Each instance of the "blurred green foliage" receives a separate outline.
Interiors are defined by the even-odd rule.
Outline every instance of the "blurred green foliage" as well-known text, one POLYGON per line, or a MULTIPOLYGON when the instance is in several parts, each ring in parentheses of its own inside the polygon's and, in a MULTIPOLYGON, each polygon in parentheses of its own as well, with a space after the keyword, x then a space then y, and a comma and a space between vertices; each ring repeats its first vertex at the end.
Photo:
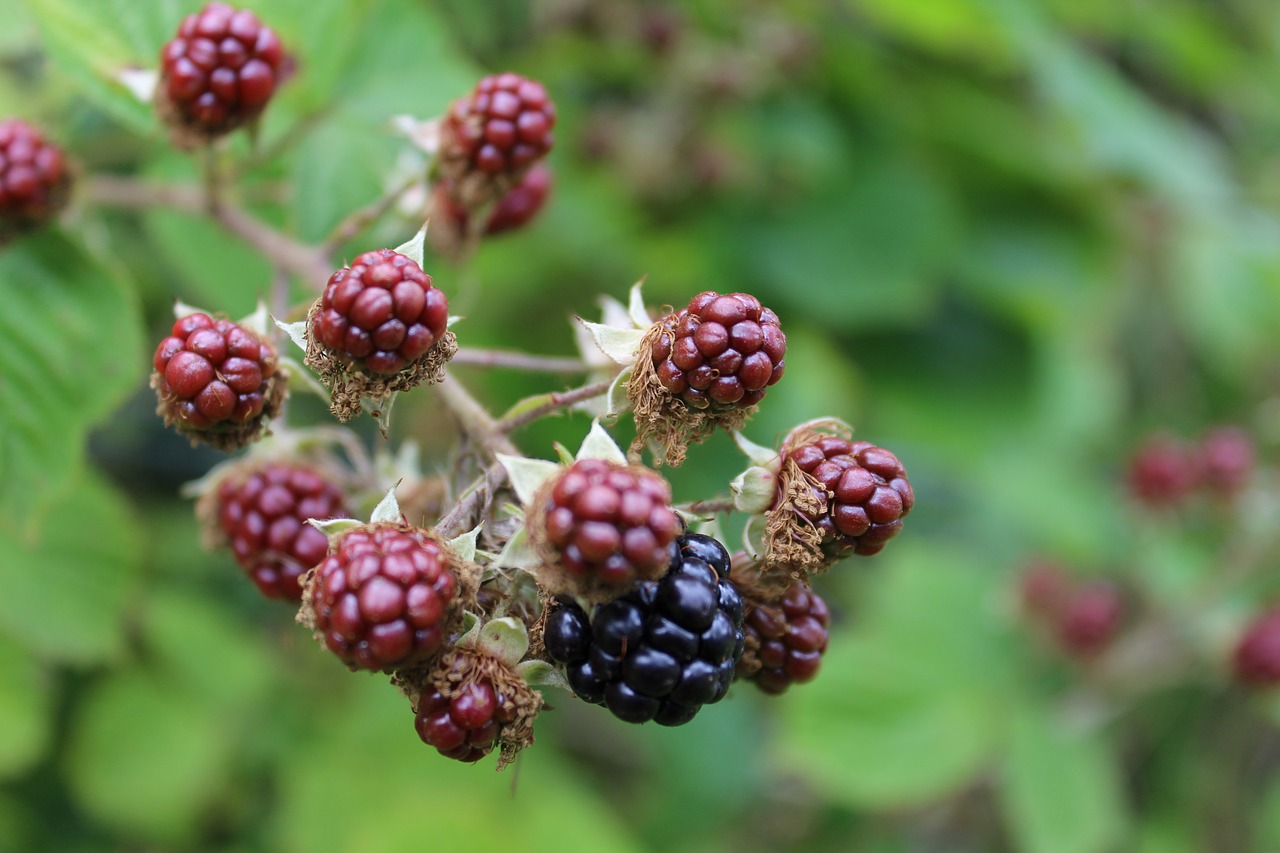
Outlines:
MULTIPOLYGON (((266 112, 256 143, 236 137, 242 204, 279 228, 313 243, 404 175, 406 144, 390 130, 392 115, 434 116, 486 71, 513 69, 545 81, 559 108, 553 201, 531 228, 485 245, 466 269, 427 259, 458 314, 463 345, 571 355, 570 320, 647 273, 650 302, 680 304, 702 289, 751 291, 783 316, 790 369, 746 431, 765 444, 802 419, 838 415, 906 462, 918 507, 884 555, 839 566, 820 583, 838 617, 820 678, 773 701, 742 685, 684 729, 631 728, 559 694, 538 724, 538 743, 505 775, 451 764, 417 742, 407 705, 378 678, 350 675, 312 646, 287 609, 259 600, 226 553, 205 553, 177 488, 217 461, 162 428, 145 385, 150 343, 162 336, 174 297, 240 317, 270 287, 270 265, 205 220, 163 208, 125 213, 76 202, 59 225, 0 251, 0 851, 180 851, 494 849, 626 851, 1270 851, 1280 842, 1277 709, 1226 686, 1226 642, 1250 608, 1280 590, 1267 576, 1212 600, 1223 535, 1210 518, 1189 525, 1135 518, 1120 492, 1119 466, 1139 436, 1161 427, 1190 436, 1214 421, 1240 422, 1267 444, 1280 436, 1275 384, 1280 376, 1280 7, 1265 0, 933 0, 707 0, 662 4, 614 0, 257 0, 251 3, 297 56, 298 72, 266 112), (1139 693, 1094 680, 1035 643, 1010 602, 1015 569, 1037 552, 1137 585, 1210 647, 1197 677, 1139 693)), ((160 46, 195 3, 171 0, 0 0, 0 113, 37 121, 77 159, 80 171, 195 184, 195 160, 170 150, 150 110, 116 81, 121 69, 154 67, 160 46)), ((720 435, 670 475, 681 500, 715 496, 743 462, 720 435)), ((415 437, 438 459, 454 433, 426 390, 398 404, 393 440, 415 437)), ((460 367, 457 373, 498 410, 555 380, 460 367)), ((538 423, 517 437, 531 454, 574 443, 588 426, 581 417, 538 423)), ((394 216, 350 242, 344 255, 403 241, 418 224, 394 216)), ((1247 516, 1235 535, 1266 543, 1275 501, 1247 516)), ((320 283, 293 281, 299 302, 320 283)), ((1277 565, 1273 541, 1257 559, 1277 565)))

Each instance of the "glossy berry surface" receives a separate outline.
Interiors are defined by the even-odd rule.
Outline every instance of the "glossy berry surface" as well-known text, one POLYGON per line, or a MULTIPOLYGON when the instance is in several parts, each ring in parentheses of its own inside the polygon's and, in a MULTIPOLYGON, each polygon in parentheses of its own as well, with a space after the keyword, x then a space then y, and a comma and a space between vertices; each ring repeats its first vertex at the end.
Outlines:
POLYGON ((745 609, 744 630, 748 643, 756 647, 755 655, 761 667, 749 676, 764 692, 774 695, 781 694, 793 684, 808 682, 816 676, 828 643, 829 612, 824 600, 805 584, 796 582, 790 587, 781 601, 775 604, 761 604, 747 600, 745 609))
POLYGON ((666 390, 694 408, 732 409, 753 407, 763 398, 768 387, 779 381, 785 370, 786 338, 773 311, 762 306, 754 296, 738 293, 723 295, 709 291, 694 297, 686 308, 659 320, 664 329, 651 346, 650 355, 659 380, 666 390))
POLYGON ((311 319, 310 334, 335 356, 370 373, 388 375, 396 373, 428 352, 446 331, 448 316, 448 302, 442 291, 433 286, 431 277, 411 258, 388 249, 361 253, 348 268, 340 269, 331 276, 322 294, 319 309, 311 319))
POLYGON ((229 541, 235 558, 266 597, 297 601, 301 598, 300 576, 324 560, 328 550, 328 538, 306 521, 310 519, 324 520, 349 517, 344 492, 320 472, 308 466, 269 462, 245 477, 229 476, 218 487, 218 524, 229 541))
POLYGON ((680 531, 680 520, 672 508, 670 486, 657 474, 598 459, 581 459, 566 469, 553 484, 544 512, 545 535, 560 563, 570 575, 619 587, 644 579, 660 577, 666 570, 671 558, 671 545, 680 531))
POLYGON ((277 355, 273 346, 248 329, 228 320, 216 320, 205 313, 193 313, 176 321, 169 336, 161 341, 154 355, 155 383, 165 414, 186 428, 197 431, 240 428, 262 416, 270 394, 270 384, 277 379, 277 355))
POLYGON ((447 639, 449 609, 457 593, 457 582, 444 547, 421 531, 393 525, 372 525, 354 529, 342 535, 335 549, 319 565, 309 582, 308 596, 314 611, 315 625, 330 650, 352 669, 387 670, 424 660, 439 650, 447 639))
POLYGON ((518 175, 547 154, 553 145, 556 110, 542 84, 514 73, 509 72, 484 77, 469 95, 454 102, 444 117, 441 130, 441 165, 446 178, 455 179, 470 173, 490 175, 518 175))
POLYGON ((560 599, 548 616, 544 639, 550 659, 565 665, 569 683, 580 699, 607 707, 617 718, 634 723, 651 721, 673 726, 689 722, 703 705, 719 701, 727 692, 743 649, 743 603, 735 585, 708 562, 692 554, 698 549, 717 549, 716 562, 728 563, 728 553, 711 538, 689 533, 678 541, 679 553, 662 580, 642 582, 634 592, 594 609, 590 616, 572 600, 560 599))
POLYGON ((1099 654, 1113 642, 1122 628, 1125 612, 1124 598, 1118 587, 1106 581, 1093 581, 1077 588, 1063 603, 1058 613, 1055 633, 1057 641, 1064 651, 1076 657, 1087 658, 1099 654))
POLYGON ((914 494, 903 465, 893 453, 866 442, 856 442, 835 436, 825 436, 815 441, 787 451, 788 458, 818 481, 820 496, 826 504, 826 512, 813 520, 822 534, 822 548, 830 557, 839 558, 852 554, 871 556, 882 550, 886 543, 900 532, 905 517, 914 506, 914 494))
POLYGON ((423 742, 434 747, 444 756, 463 762, 474 762, 491 752, 496 744, 503 726, 514 720, 514 709, 490 681, 478 679, 464 685, 456 696, 446 697, 434 688, 425 689, 418 698, 415 727, 423 742))
POLYGON ((1236 679, 1248 686, 1262 688, 1280 685, 1280 608, 1273 607, 1257 616, 1247 627, 1237 642, 1233 655, 1233 668, 1236 679))
POLYGON ((69 166, 60 148, 46 140, 39 130, 19 119, 0 120, 0 243, 15 235, 37 227, 48 221, 65 204, 71 180, 69 166))
POLYGON ((219 136, 245 124, 260 114, 276 90, 284 68, 285 56, 276 34, 260 22, 253 12, 220 3, 210 3, 200 11, 184 18, 175 37, 163 47, 157 95, 162 115, 166 121, 206 138, 219 136))

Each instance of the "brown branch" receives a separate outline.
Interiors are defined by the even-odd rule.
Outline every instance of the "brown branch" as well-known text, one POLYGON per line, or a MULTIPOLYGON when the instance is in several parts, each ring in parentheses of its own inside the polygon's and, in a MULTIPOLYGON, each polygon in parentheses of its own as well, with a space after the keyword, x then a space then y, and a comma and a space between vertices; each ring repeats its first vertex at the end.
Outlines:
POLYGON ((736 508, 732 498, 722 498, 694 501, 678 507, 693 514, 701 515, 732 511, 736 508))
POLYGON ((490 465, 483 474, 458 500, 446 515, 440 519, 435 526, 435 532, 446 539, 454 538, 470 528, 475 517, 492 498, 497 489, 505 482, 507 475, 506 469, 501 463, 495 462, 490 465))
POLYGON ((584 372, 588 369, 586 364, 580 359, 569 357, 540 356, 511 351, 463 348, 451 360, 451 364, 488 367, 504 367, 534 372, 557 373, 563 374, 584 372))
POLYGON ((327 256, 331 256, 345 243, 356 236, 367 227, 375 222, 391 209, 404 194, 419 181, 416 177, 395 187, 370 204, 351 213, 335 226, 320 246, 320 250, 327 256))
POLYGON ((497 422, 496 429, 504 434, 508 434, 536 420, 579 402, 607 393, 612 384, 611 379, 563 392, 552 393, 548 401, 533 408, 497 422))

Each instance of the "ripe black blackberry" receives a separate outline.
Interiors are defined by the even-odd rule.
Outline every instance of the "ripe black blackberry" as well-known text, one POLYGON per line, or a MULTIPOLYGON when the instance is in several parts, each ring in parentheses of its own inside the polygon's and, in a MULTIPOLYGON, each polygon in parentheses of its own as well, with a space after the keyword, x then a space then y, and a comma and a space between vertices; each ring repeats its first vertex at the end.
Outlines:
POLYGON ((566 599, 559 600, 547 618, 544 640, 550 658, 566 667, 569 683, 580 699, 607 707, 619 719, 637 724, 653 720, 669 727, 690 722, 702 705, 717 702, 726 695, 743 649, 743 603, 735 585, 728 580, 729 554, 711 537, 688 533, 677 540, 679 551, 662 580, 642 582, 634 592, 595 608, 590 618, 578 604, 566 599))

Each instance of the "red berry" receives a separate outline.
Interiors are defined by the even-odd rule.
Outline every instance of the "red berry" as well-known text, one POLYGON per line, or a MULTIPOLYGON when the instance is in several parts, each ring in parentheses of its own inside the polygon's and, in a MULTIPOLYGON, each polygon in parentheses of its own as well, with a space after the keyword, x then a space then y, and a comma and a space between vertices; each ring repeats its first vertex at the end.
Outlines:
POLYGON ((1055 632, 1059 643, 1065 651, 1075 657, 1086 658, 1097 655, 1113 642, 1122 627, 1125 609, 1123 597, 1118 587, 1106 581, 1095 581, 1084 585, 1074 591, 1064 603, 1059 613, 1055 632))
POLYGON ((1204 486, 1216 495, 1227 498, 1239 493, 1246 484, 1256 461, 1255 445, 1249 434, 1240 428, 1224 426, 1210 430, 1203 438, 1199 447, 1201 479, 1204 486))
POLYGON ((854 442, 838 436, 823 436, 815 441, 784 449, 784 458, 795 462, 800 469, 817 481, 814 491, 825 507, 825 512, 811 519, 821 533, 823 550, 829 557, 838 559, 851 554, 870 556, 882 550, 886 543, 900 532, 904 518, 914 506, 914 493, 903 465, 893 453, 866 442, 854 442))
POLYGON ((217 496, 217 517, 219 526, 228 539, 235 558, 266 597, 297 601, 301 598, 300 576, 324 560, 328 550, 328 538, 306 521, 349 517, 345 497, 341 489, 318 470, 306 465, 269 462, 241 475, 230 475, 219 484, 217 496))
POLYGON ((60 148, 46 140, 36 128, 19 119, 0 120, 0 245, 19 234, 38 227, 50 220, 67 201, 71 181, 70 168, 60 148))
POLYGON ((1063 569, 1055 563, 1046 561, 1037 561, 1024 568, 1019 579, 1019 591, 1022 607, 1030 615, 1043 619, 1054 619, 1060 611, 1070 592, 1070 581, 1063 569))
POLYGON ((823 599, 803 582, 794 582, 780 602, 768 604, 744 597, 745 613, 743 627, 748 648, 753 650, 751 657, 760 667, 747 675, 764 692, 775 695, 780 694, 794 683, 808 682, 815 677, 828 644, 829 611, 823 599))
POLYGON ((660 320, 663 330, 651 344, 649 355, 662 387, 694 408, 718 410, 743 409, 756 405, 764 396, 767 389, 781 378, 785 369, 786 338, 780 327, 777 316, 754 297, 743 293, 720 294, 708 291, 698 295, 683 309, 660 320))
POLYGON ((415 727, 423 742, 434 747, 446 757, 465 762, 474 762, 491 752, 497 743, 503 727, 515 719, 514 708, 506 696, 488 680, 476 680, 462 686, 454 697, 446 697, 435 686, 424 689, 417 699, 415 727))
POLYGON ((1184 444, 1169 436, 1159 435, 1149 439, 1142 444, 1130 459, 1126 476, 1129 492, 1141 503, 1152 508, 1163 508, 1174 507, 1182 503, 1194 489, 1199 479, 1200 473, 1197 460, 1184 444))
POLYGON ((680 532, 680 520, 671 507, 670 487, 658 474, 598 459, 584 459, 576 462, 557 477, 536 520, 554 560, 568 572, 571 587, 598 583, 621 592, 639 579, 661 577, 671 560, 673 543, 680 532))
POLYGON ((228 320, 217 320, 204 313, 194 313, 175 321, 171 335, 160 342, 154 355, 152 383, 160 400, 159 413, 189 436, 217 443, 222 439, 251 438, 259 431, 264 421, 274 415, 284 391, 283 377, 277 373, 277 353, 273 346, 248 329, 228 320))
POLYGON ((442 122, 439 162, 442 176, 458 185, 458 195, 466 207, 499 197, 531 166, 546 155, 552 146, 556 115, 554 106, 540 83, 510 72, 484 77, 470 95, 453 102, 442 122))
POLYGON ((1272 607, 1255 617, 1240 637, 1234 650, 1233 658, 1234 674, 1239 681, 1251 687, 1264 688, 1280 685, 1280 607, 1272 607))
POLYGON ((392 375, 425 355, 445 333, 448 317, 447 299, 418 264, 408 257, 388 249, 362 253, 347 267, 334 272, 325 288, 318 308, 311 316, 309 334, 339 360, 373 374, 392 375))
POLYGON ((251 121, 260 114, 284 76, 287 61, 278 37, 250 11, 215 2, 184 18, 175 37, 163 47, 160 58, 160 76, 156 96, 161 117, 189 141, 208 140, 225 134, 251 121))
POLYGON ((396 525, 379 524, 360 527, 344 533, 306 582, 305 600, 313 612, 315 629, 328 648, 351 668, 388 671, 423 661, 441 649, 447 640, 458 584, 447 548, 423 531, 396 525))

